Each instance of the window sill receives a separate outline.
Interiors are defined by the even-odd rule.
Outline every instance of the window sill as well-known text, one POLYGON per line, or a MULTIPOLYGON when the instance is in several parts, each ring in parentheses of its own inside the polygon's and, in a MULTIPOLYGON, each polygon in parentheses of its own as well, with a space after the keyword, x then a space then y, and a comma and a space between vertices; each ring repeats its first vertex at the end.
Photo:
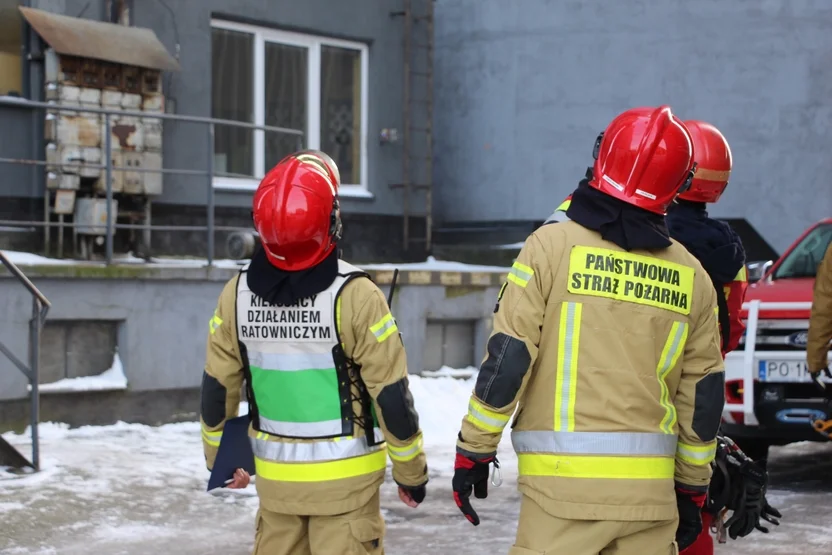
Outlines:
MULTIPOLYGON (((221 177, 214 177, 213 184, 214 189, 218 191, 239 192, 255 192, 259 184, 259 180, 255 179, 221 177)), ((373 199, 375 196, 362 185, 342 185, 339 190, 339 198, 373 199)))

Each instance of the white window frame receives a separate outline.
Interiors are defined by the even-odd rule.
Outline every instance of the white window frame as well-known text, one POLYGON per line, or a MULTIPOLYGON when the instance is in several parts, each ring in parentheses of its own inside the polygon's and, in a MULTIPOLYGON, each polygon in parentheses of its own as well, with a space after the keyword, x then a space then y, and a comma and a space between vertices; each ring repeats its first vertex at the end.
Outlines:
MULTIPOLYGON (((372 197, 368 187, 368 96, 369 50, 367 45, 363 43, 261 27, 222 20, 211 19, 211 28, 242 32, 253 35, 254 49, 253 55, 254 71, 254 125, 265 125, 265 43, 268 42, 308 48, 307 113, 307 127, 306 148, 320 149, 320 113, 321 85, 320 80, 321 46, 335 46, 359 51, 361 58, 361 95, 360 177, 360 183, 341 184, 339 195, 343 197, 372 197)), ((255 129, 253 138, 254 160, 254 173, 258 178, 243 178, 215 177, 213 183, 214 189, 234 191, 254 191, 265 173, 265 140, 264 131, 255 129)))

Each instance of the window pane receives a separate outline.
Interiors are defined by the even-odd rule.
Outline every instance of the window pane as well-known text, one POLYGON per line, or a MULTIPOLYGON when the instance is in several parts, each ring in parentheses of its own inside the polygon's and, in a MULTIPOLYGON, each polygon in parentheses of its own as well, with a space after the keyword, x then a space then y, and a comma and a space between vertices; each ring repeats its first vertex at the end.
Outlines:
POLYGON ((19 2, 0 1, 0 12, 2 16, 0 20, 0 95, 5 95, 10 93, 20 95, 22 94, 22 75, 21 42, 22 17, 16 7, 19 2))
MULTIPOLYGON (((308 50, 304 47, 292 46, 274 43, 265 43, 265 125, 301 130, 306 134, 307 124, 307 107, 308 50)), ((298 136, 280 133, 266 132, 265 137, 266 153, 265 158, 267 172, 284 157, 296 151, 300 145, 298 136)))
MULTIPOLYGON (((253 35, 239 32, 212 28, 212 116, 216 118, 253 123, 254 112, 253 105, 253 35)), ((214 169, 217 174, 239 174, 253 177, 253 130, 217 124, 215 131, 214 156, 214 169)))
POLYGON ((321 149, 332 156, 339 168, 343 184, 357 184, 361 182, 360 167, 361 143, 361 51, 327 46, 321 46, 321 149))

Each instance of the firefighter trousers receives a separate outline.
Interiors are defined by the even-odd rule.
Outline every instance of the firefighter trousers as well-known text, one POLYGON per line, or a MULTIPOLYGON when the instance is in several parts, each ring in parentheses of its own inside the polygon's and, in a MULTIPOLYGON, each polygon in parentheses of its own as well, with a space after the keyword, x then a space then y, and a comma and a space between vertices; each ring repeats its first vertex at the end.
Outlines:
POLYGON ((385 526, 380 510, 380 499, 377 493, 366 505, 348 513, 336 515, 317 515, 309 516, 282 514, 269 511, 261 507, 257 514, 254 555, 384 555, 383 541, 385 526))
POLYGON ((563 519, 551 515, 525 494, 522 499, 516 540, 514 546, 509 550, 509 555, 559 554, 580 555, 676 555, 678 551, 675 541, 675 535, 679 517, 665 521, 602 521, 563 519))

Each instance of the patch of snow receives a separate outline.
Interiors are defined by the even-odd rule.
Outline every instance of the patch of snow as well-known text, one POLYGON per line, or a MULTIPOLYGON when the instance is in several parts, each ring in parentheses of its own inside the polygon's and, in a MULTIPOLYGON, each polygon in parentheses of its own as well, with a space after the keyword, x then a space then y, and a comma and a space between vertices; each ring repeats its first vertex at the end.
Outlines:
POLYGON ((117 352, 114 355, 113 362, 110 368, 97 376, 87 376, 75 378, 67 378, 50 383, 40 385, 39 390, 42 393, 77 392, 82 391, 104 391, 123 390, 127 388, 127 379, 124 373, 122 363, 117 352))
POLYGON ((499 250, 507 250, 522 249, 526 242, 517 242, 517 243, 498 245, 491 247, 499 250))
MULTIPOLYGON (((130 253, 125 255, 117 255, 113 257, 114 264, 139 264, 151 267, 169 268, 188 267, 207 267, 207 259, 201 258, 151 258, 149 262, 130 253)), ((82 260, 49 258, 31 253, 25 252, 3 250, 3 252, 10 261, 19 266, 46 265, 103 265, 103 262, 82 260)), ((213 267, 237 269, 249 261, 244 260, 218 259, 213 261, 213 267)))
POLYGON ((34 265, 70 265, 82 263, 82 261, 58 259, 53 259, 30 253, 14 251, 2 250, 3 253, 9 261, 19 266, 34 265))
POLYGON ((508 272, 508 268, 497 266, 476 265, 452 261, 437 260, 433 256, 429 256, 425 262, 415 263, 393 264, 386 263, 382 264, 376 264, 362 265, 361 268, 367 270, 392 270, 397 268, 400 270, 445 271, 478 272, 503 273, 508 272))
POLYGON ((23 509, 26 507, 22 503, 16 502, 0 502, 0 514, 10 511, 23 509))
POLYGON ((479 370, 475 367, 470 367, 458 369, 447 367, 449 366, 442 366, 439 370, 431 371, 426 370, 421 373, 421 377, 426 378, 440 378, 444 377, 459 378, 470 378, 475 375, 479 370))

